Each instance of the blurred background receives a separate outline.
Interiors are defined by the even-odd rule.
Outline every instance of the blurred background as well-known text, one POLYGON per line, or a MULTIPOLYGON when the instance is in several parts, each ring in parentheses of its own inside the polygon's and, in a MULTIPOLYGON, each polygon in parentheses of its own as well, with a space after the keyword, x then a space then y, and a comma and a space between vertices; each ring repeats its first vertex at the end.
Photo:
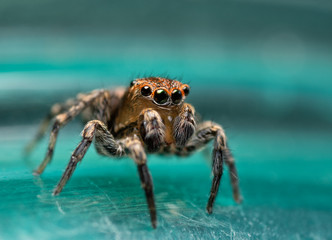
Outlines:
POLYGON ((135 1, 105 1, 1 0, 0 6, 0 239, 112 238, 213 239, 332 239, 332 81, 332 2, 321 0, 262 1, 258 0, 212 1, 192 0, 170 1, 149 0, 135 1), (52 104, 82 92, 97 88, 112 88, 119 85, 127 86, 132 79, 141 76, 166 74, 190 84, 192 90, 188 99, 205 120, 213 120, 223 125, 227 132, 230 145, 236 157, 244 203, 237 206, 232 199, 227 169, 224 174, 213 216, 204 213, 211 182, 209 151, 200 152, 188 158, 149 156, 149 165, 154 181, 159 225, 156 231, 151 230, 147 209, 134 164, 128 159, 116 161, 101 157, 91 148, 60 197, 53 198, 51 193, 80 137, 81 126, 78 121, 70 124, 61 131, 53 161, 41 178, 31 176, 31 172, 43 158, 47 144, 47 136, 28 160, 22 157, 22 149, 37 130, 37 126, 52 104))

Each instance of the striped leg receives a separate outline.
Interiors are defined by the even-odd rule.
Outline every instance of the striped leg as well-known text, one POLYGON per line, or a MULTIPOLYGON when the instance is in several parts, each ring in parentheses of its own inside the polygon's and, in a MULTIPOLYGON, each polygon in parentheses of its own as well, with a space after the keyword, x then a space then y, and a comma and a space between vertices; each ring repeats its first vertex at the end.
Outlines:
POLYGON ((218 190, 223 171, 223 161, 224 159, 230 170, 230 174, 231 182, 233 190, 233 197, 236 202, 240 203, 242 199, 239 188, 237 171, 235 165, 234 159, 226 143, 226 136, 224 131, 222 127, 212 122, 204 122, 198 126, 196 133, 190 140, 184 148, 180 150, 178 154, 186 155, 191 153, 198 149, 202 148, 209 142, 214 138, 213 159, 212 165, 213 169, 213 174, 214 176, 211 189, 210 196, 207 206, 207 211, 212 214, 212 209, 218 190))
POLYGON ((137 137, 133 137, 135 138, 130 138, 125 140, 124 143, 126 151, 127 154, 134 160, 137 165, 138 170, 140 178, 142 188, 144 189, 148 206, 150 213, 151 220, 152 226, 155 229, 157 225, 156 210, 153 191, 153 185, 152 178, 146 163, 147 163, 146 155, 143 148, 142 144, 137 137))
POLYGON ((98 120, 94 120, 87 123, 82 133, 83 138, 82 140, 75 150, 72 155, 65 171, 61 179, 55 189, 53 193, 54 195, 58 195, 62 190, 65 185, 72 175, 75 169, 76 169, 77 163, 81 161, 92 142, 95 138, 96 147, 98 151, 105 155, 118 156, 122 156, 124 153, 121 146, 116 142, 111 134, 107 129, 105 124, 98 120))
POLYGON ((238 203, 241 203, 243 199, 239 188, 239 180, 236 166, 235 165, 235 161, 233 156, 227 144, 227 148, 225 150, 225 161, 229 168, 229 171, 232 188, 233 192, 233 196, 234 200, 238 203))
POLYGON ((73 99, 70 99, 64 103, 60 103, 54 104, 51 108, 49 113, 42 121, 40 125, 37 133, 33 139, 27 144, 24 150, 24 154, 27 156, 30 154, 37 144, 41 141, 45 134, 53 118, 57 115, 67 110, 76 103, 73 99))
POLYGON ((80 100, 67 111, 63 113, 56 116, 55 121, 53 125, 50 137, 48 148, 48 150, 44 159, 37 169, 34 172, 35 175, 40 175, 44 170, 49 162, 51 161, 59 130, 75 117, 79 114, 87 107, 97 98, 103 94, 103 90, 96 90, 87 95, 81 96, 80 100))

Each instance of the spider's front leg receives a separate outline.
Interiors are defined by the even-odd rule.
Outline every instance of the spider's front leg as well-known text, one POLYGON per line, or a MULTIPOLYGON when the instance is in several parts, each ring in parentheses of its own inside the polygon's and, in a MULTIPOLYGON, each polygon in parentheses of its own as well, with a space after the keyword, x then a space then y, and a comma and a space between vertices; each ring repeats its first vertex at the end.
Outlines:
POLYGON ((197 131, 195 135, 187 144, 182 150, 184 153, 188 154, 206 145, 210 140, 214 139, 213 156, 213 160, 212 164, 214 177, 207 206, 208 213, 212 213, 213 205, 219 188, 220 182, 223 172, 223 160, 225 159, 226 163, 230 169, 230 175, 233 191, 233 197, 236 202, 240 203, 242 199, 239 188, 237 171, 235 165, 234 159, 226 143, 226 136, 223 128, 219 125, 212 122, 205 122, 200 124, 197 131))
POLYGON ((151 109, 147 109, 142 111, 139 118, 139 122, 138 124, 140 129, 140 133, 142 138, 144 142, 147 147, 148 151, 153 152, 158 151, 160 147, 164 142, 165 134, 165 126, 161 118, 161 117, 157 111, 151 109))
POLYGON ((176 142, 176 146, 179 147, 183 147, 192 136, 194 134, 195 130, 196 124, 194 116, 195 116, 195 111, 194 107, 189 104, 185 103, 182 107, 180 114, 175 118, 173 126, 173 135, 176 142))
POLYGON ((140 178, 142 188, 144 189, 148 206, 150 213, 151 220, 152 226, 155 229, 157 225, 156 210, 153 191, 153 185, 152 178, 147 165, 147 160, 145 152, 142 144, 138 137, 135 135, 134 137, 124 140, 124 144, 126 153, 134 160, 137 165, 138 170, 140 178))
POLYGON ((111 133, 107 130, 107 126, 102 122, 98 120, 92 120, 85 125, 83 132, 82 130, 82 135, 83 139, 74 151, 67 166, 67 167, 53 193, 54 195, 58 195, 62 190, 65 185, 72 175, 77 166, 78 162, 80 162, 84 156, 94 138, 95 140, 95 144, 98 152, 104 155, 111 156, 115 156, 119 157, 123 155, 124 151, 122 147, 114 138, 111 133))

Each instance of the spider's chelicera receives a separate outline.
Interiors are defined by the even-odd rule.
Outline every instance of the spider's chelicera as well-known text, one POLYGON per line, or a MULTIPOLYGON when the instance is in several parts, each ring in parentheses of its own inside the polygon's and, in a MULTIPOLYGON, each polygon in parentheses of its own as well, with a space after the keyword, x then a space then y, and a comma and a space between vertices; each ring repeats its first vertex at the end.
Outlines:
POLYGON ((176 80, 157 77, 134 79, 128 88, 124 88, 95 90, 86 94, 79 94, 75 99, 71 99, 62 104, 55 104, 42 123, 34 140, 30 142, 26 149, 28 154, 44 135, 51 121, 54 120, 46 156, 34 173, 38 175, 42 173, 52 157, 59 130, 80 113, 83 120, 86 124, 82 132, 82 140, 72 154, 67 167, 54 191, 54 195, 58 195, 72 175, 77 165, 82 159, 93 141, 99 154, 112 157, 119 157, 128 156, 133 159, 137 166, 141 183, 145 193, 153 227, 155 228, 157 223, 152 178, 148 169, 146 153, 153 152, 175 154, 181 156, 187 156, 206 145, 209 141, 214 140, 212 166, 213 178, 207 208, 208 213, 212 213, 212 209, 218 190, 223 171, 223 162, 227 164, 230 170, 230 176, 233 189, 233 196, 236 202, 241 202, 241 197, 239 189, 237 172, 233 158, 226 142, 225 132, 221 126, 215 123, 208 121, 197 124, 195 118, 195 109, 189 104, 184 102, 190 91, 190 87, 176 80))

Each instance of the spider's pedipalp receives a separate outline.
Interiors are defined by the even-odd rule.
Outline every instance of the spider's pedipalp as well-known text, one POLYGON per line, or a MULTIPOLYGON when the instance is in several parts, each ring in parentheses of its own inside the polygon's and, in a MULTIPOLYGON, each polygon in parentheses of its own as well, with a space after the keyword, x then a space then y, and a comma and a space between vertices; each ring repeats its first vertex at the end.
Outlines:
POLYGON ((124 142, 126 153, 134 160, 137 165, 138 170, 142 188, 144 189, 148 206, 150 212, 151 222, 153 228, 156 228, 157 223, 156 210, 153 191, 153 185, 152 178, 147 165, 146 163, 147 161, 145 152, 142 144, 139 140, 137 136, 135 136, 131 138, 127 138, 124 142))
POLYGON ((195 111, 193 107, 189 104, 183 104, 182 108, 179 115, 175 118, 173 128, 173 133, 177 147, 183 147, 195 132, 196 123, 194 117, 195 111))
POLYGON ((139 126, 141 136, 149 151, 152 152, 158 151, 160 147, 164 144, 165 139, 165 126, 158 112, 154 110, 150 109, 145 109, 147 110, 143 110, 141 114, 140 114, 138 126, 139 126))
POLYGON ((108 154, 114 156, 122 156, 124 153, 120 144, 116 142, 104 123, 98 120, 93 120, 88 122, 84 128, 82 132, 82 140, 75 150, 72 155, 65 171, 61 179, 55 189, 53 194, 58 195, 62 190, 65 185, 72 175, 77 165, 77 163, 81 161, 94 138, 96 142, 96 147, 106 155, 108 154))
POLYGON ((54 149, 59 131, 61 127, 65 125, 79 114, 87 107, 88 107, 90 103, 103 94, 103 90, 96 90, 87 95, 81 96, 78 102, 69 108, 69 110, 56 116, 55 121, 53 125, 49 141, 48 149, 46 155, 44 159, 37 169, 34 172, 35 175, 40 175, 44 170, 47 165, 51 160, 53 155, 54 149))

